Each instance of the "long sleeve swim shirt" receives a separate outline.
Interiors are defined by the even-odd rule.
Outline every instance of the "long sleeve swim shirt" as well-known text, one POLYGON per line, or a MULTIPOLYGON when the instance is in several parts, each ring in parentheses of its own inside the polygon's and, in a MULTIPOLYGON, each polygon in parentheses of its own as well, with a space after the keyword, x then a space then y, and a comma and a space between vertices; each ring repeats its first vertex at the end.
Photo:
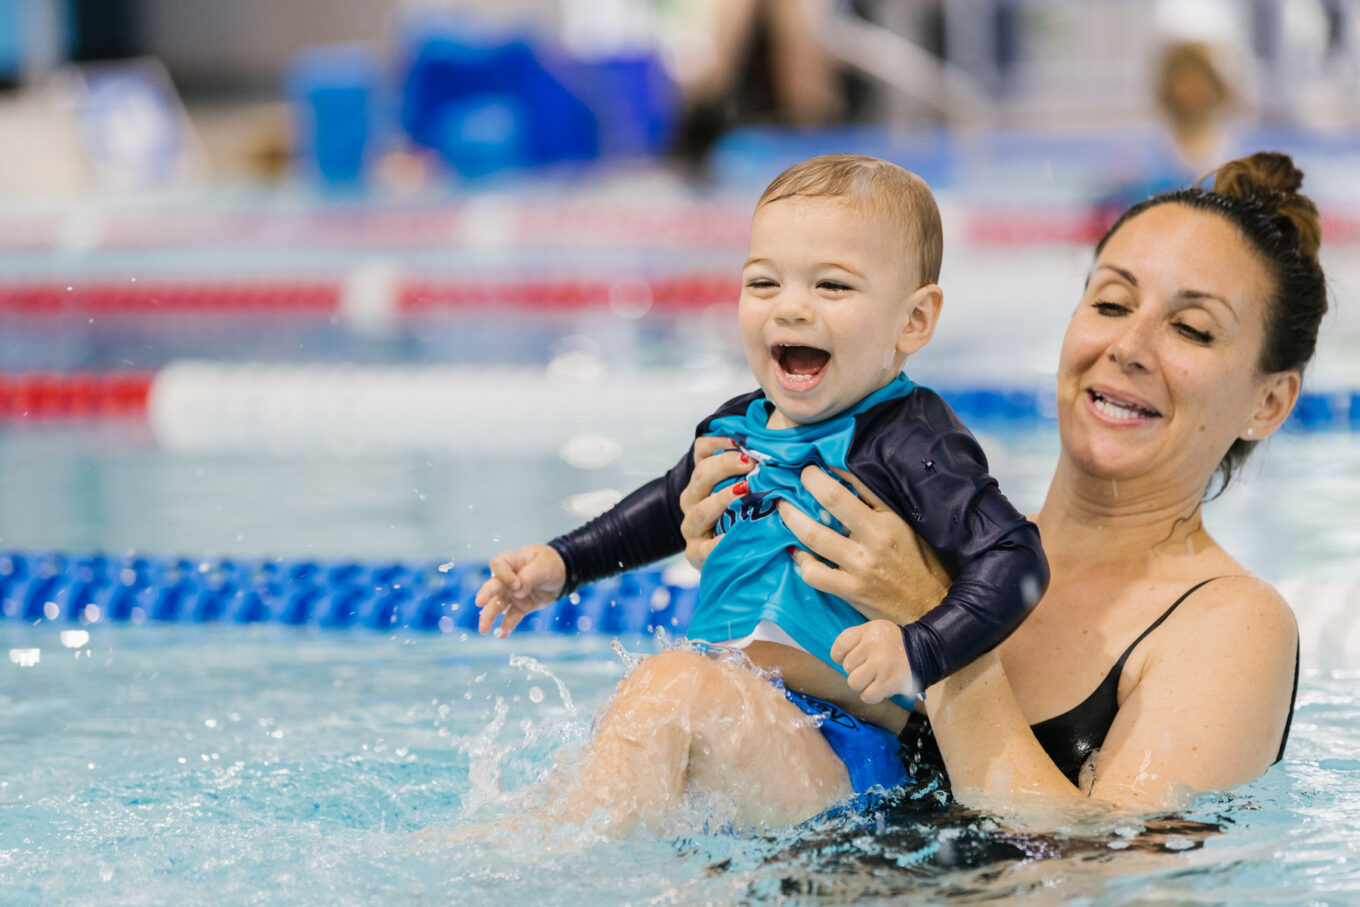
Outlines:
MULTIPOLYGON (((850 603, 803 583, 788 548, 799 544, 778 513, 779 499, 844 532, 802 486, 801 471, 808 465, 843 469, 855 476, 930 545, 953 580, 944 598, 918 620, 901 627, 916 690, 922 690, 998 644, 1018 625, 1047 587, 1048 571, 1037 528, 1010 504, 987 471, 985 455, 971 434, 939 395, 901 375, 847 411, 822 422, 782 429, 767 428, 772 406, 760 390, 732 399, 699 424, 695 436, 724 435, 758 462, 744 478, 750 490, 732 503, 717 524, 720 539, 704 563, 699 599, 688 633, 691 638, 719 641, 749 636, 761 621, 772 621, 809 653, 839 670, 829 651, 839 633, 866 620, 850 603)), ((683 551, 679 497, 693 473, 693 447, 667 474, 638 489, 605 514, 549 543, 567 565, 568 592, 578 586, 683 551)))

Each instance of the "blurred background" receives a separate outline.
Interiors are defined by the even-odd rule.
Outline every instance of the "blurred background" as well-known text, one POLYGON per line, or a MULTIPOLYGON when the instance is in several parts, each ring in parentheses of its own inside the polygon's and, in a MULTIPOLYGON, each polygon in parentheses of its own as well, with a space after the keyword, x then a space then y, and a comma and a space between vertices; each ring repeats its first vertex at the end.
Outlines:
POLYGON ((1352 515, 1360 504, 1360 315, 1360 1, 1336 0, 326 0, 0 0, 0 545, 28 548, 224 552, 268 556, 480 557, 561 531, 671 464, 688 443, 694 420, 752 384, 735 337, 735 302, 751 207, 763 186, 786 165, 826 150, 879 154, 923 175, 937 191, 945 219, 945 314, 934 342, 909 365, 913 378, 941 389, 986 441, 1002 484, 1023 508, 1037 506, 1053 460, 1050 390, 1062 328, 1079 296, 1094 239, 1128 203, 1191 182, 1224 159, 1264 148, 1292 153, 1324 215, 1324 259, 1335 302, 1303 402, 1265 478, 1287 473, 1305 485, 1261 485, 1219 505, 1232 525, 1248 508, 1273 507, 1285 536, 1243 540, 1277 576, 1343 567, 1360 547, 1352 515))
POLYGON ((1353 0, 968 0, 482 0, 359 0, 213 3, 206 0, 3 0, 0 4, 0 79, 9 89, 4 99, 4 192, 21 197, 67 197, 92 191, 281 182, 302 178, 405 193, 510 170, 567 162, 593 162, 606 167, 673 161, 720 180, 744 176, 738 156, 757 140, 750 127, 783 127, 811 134, 828 127, 847 128, 890 149, 905 144, 943 188, 974 188, 987 175, 972 169, 1028 161, 1046 149, 983 142, 966 168, 951 159, 960 139, 1039 137, 1070 149, 1053 183, 1086 194, 1190 174, 1262 135, 1345 149, 1357 126, 1357 10, 1353 0))

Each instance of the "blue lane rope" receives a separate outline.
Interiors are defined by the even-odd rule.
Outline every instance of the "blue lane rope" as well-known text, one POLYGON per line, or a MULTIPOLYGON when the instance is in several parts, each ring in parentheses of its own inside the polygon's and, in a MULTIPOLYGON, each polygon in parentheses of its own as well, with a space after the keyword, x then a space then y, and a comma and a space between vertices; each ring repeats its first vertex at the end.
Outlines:
MULTIPOLYGON (((273 622, 334 628, 405 629, 451 632, 475 631, 478 615, 472 599, 489 573, 485 563, 449 565, 296 560, 160 557, 135 553, 121 556, 98 553, 33 552, 0 550, 0 615, 7 620, 85 624, 104 622, 273 622)), ((598 633, 650 633, 658 627, 683 634, 697 602, 698 588, 665 582, 661 569, 642 569, 597 583, 529 616, 515 632, 598 633)))

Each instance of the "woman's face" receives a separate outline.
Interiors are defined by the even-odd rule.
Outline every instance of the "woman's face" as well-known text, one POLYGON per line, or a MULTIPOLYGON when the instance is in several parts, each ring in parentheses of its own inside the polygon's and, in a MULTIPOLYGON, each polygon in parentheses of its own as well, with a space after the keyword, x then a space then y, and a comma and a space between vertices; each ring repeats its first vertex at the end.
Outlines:
POLYGON ((1114 480, 1160 476, 1173 485, 1193 483, 1200 493, 1235 438, 1268 434, 1288 410, 1270 425, 1260 417, 1274 384, 1257 370, 1264 339, 1266 302, 1273 288, 1266 266, 1235 227, 1218 215, 1169 202, 1152 208, 1125 223, 1107 242, 1095 264, 1081 302, 1066 331, 1059 364, 1058 409, 1064 453, 1090 474, 1114 480))

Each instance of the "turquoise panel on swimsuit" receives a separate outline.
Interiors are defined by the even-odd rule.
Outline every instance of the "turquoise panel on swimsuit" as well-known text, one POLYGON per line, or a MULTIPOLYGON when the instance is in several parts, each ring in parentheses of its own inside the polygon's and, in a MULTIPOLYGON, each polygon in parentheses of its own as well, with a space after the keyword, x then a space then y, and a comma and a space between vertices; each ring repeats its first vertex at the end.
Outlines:
MULTIPOLYGON (((759 464, 745 478, 751 490, 731 504, 718 523, 721 538, 703 566, 699 603, 689 629, 690 638, 720 641, 750 635, 761 620, 771 620, 812 655, 840 670, 830 657, 830 648, 841 631, 864 622, 866 618, 843 600, 814 589, 804 583, 787 548, 799 544, 778 513, 777 502, 783 499, 838 531, 844 530, 803 487, 800 476, 807 464, 844 469, 856 428, 856 416, 883 402, 910 394, 916 386, 903 374, 840 415, 818 423, 782 429, 768 429, 769 403, 764 397, 753 400, 744 416, 725 416, 712 421, 710 434, 730 437, 759 464)), ((737 479, 720 484, 719 488, 730 487, 737 479)), ((901 696, 894 700, 910 708, 901 696)))

